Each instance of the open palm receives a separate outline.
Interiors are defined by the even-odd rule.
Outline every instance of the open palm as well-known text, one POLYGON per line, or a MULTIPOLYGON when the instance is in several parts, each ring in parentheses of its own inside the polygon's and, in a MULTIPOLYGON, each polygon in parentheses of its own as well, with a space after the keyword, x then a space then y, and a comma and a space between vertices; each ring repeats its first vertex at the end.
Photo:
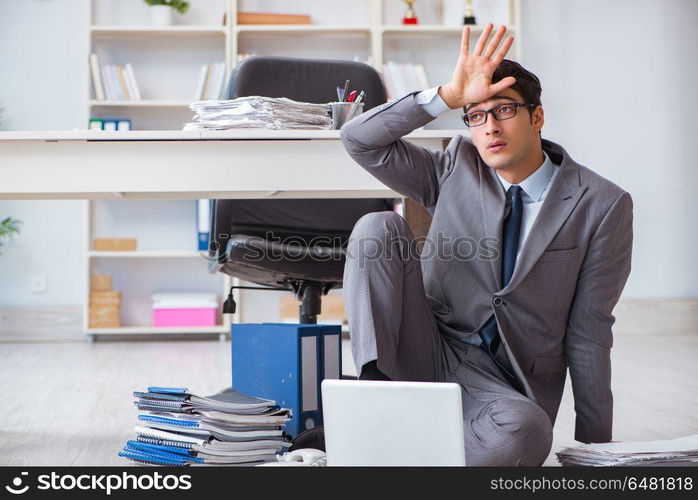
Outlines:
POLYGON ((495 84, 492 83, 492 77, 497 67, 504 58, 513 42, 513 37, 509 36, 497 51, 506 31, 506 26, 500 26, 491 41, 484 47, 493 29, 493 24, 488 23, 478 40, 472 54, 469 54, 470 36, 470 29, 467 25, 463 31, 460 55, 451 81, 444 86, 444 91, 448 97, 448 104, 453 108, 460 107, 470 104, 485 101, 499 92, 515 83, 515 78, 510 76, 503 79, 495 84))

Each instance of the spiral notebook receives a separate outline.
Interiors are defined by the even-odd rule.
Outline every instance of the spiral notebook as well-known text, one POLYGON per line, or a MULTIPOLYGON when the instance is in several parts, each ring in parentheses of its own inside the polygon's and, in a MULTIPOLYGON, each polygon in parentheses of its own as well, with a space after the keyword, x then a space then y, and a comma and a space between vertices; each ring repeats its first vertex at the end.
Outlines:
POLYGON ((291 417, 290 410, 278 407, 273 400, 253 397, 228 389, 210 396, 199 396, 184 388, 151 386, 146 392, 134 391, 135 404, 143 413, 138 415, 139 425, 135 426, 136 439, 127 442, 118 455, 140 464, 172 466, 211 465, 253 465, 276 460, 277 455, 291 445, 283 427, 291 417))
POLYGON ((189 413, 196 411, 214 411, 241 414, 262 414, 279 409, 275 401, 250 396, 228 389, 213 395, 204 397, 192 394, 185 388, 148 387, 148 392, 133 392, 137 399, 134 403, 140 409, 148 411, 163 411, 189 413))

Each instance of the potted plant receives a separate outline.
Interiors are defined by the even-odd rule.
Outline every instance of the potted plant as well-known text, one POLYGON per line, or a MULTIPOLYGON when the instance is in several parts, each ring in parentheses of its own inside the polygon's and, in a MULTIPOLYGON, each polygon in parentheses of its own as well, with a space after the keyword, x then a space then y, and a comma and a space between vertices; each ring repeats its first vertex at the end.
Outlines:
POLYGON ((190 5, 187 1, 181 0, 143 0, 150 6, 151 20, 153 26, 168 26, 172 25, 172 13, 174 9, 180 14, 185 14, 188 10, 190 5))
POLYGON ((10 217, 6 217, 4 220, 0 221, 0 249, 4 244, 3 239, 11 239, 14 235, 19 233, 19 226, 21 223, 21 221, 14 219, 10 217))

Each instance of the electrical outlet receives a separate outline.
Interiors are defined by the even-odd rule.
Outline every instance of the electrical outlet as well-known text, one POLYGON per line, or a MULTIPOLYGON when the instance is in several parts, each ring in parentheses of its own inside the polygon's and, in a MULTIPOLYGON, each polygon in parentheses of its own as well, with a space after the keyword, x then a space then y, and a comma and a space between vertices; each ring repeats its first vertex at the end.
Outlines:
POLYGON ((31 293, 36 294, 42 294, 46 293, 47 289, 47 276, 36 276, 32 278, 30 288, 31 293))

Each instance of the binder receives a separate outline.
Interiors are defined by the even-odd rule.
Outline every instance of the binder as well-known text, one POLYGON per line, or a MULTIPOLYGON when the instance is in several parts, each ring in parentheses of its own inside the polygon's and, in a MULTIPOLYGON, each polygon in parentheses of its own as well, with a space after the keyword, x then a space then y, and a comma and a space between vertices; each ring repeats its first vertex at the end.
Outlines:
POLYGON ((118 124, 116 120, 108 119, 104 119, 103 122, 103 130, 114 131, 118 130, 117 129, 118 124))
POLYGON ((232 367, 232 381, 234 389, 244 393, 255 394, 275 400, 284 407, 290 408, 293 417, 287 424, 288 432, 293 436, 322 423, 321 381, 325 379, 341 379, 341 325, 329 325, 278 323, 262 323, 258 324, 234 324, 231 331, 232 367))
POLYGON ((120 118, 121 119, 117 119, 117 130, 120 131, 127 131, 131 130, 131 121, 130 119, 120 118))
POLYGON ((211 207, 211 202, 207 199, 199 199, 197 202, 197 223, 198 245, 198 251, 206 251, 209 249, 210 229, 211 207))

